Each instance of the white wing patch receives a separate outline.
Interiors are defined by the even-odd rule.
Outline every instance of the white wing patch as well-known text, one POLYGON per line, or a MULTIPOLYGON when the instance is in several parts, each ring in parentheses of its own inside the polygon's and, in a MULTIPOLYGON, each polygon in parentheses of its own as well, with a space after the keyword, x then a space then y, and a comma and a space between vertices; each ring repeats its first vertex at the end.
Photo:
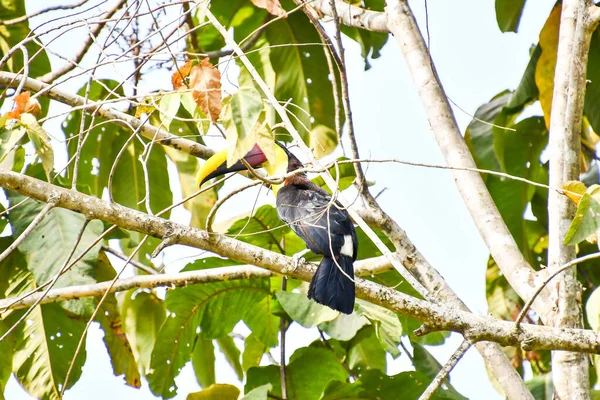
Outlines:
POLYGON ((344 235, 344 242, 342 247, 341 248, 341 254, 349 257, 353 257, 354 252, 352 236, 350 235, 344 235))

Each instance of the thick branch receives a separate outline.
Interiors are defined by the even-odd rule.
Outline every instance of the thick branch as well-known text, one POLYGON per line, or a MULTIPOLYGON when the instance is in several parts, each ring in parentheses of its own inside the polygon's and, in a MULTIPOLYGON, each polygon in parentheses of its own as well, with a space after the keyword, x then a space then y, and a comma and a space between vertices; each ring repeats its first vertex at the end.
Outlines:
MULTIPOLYGON (((39 92, 43 90, 50 98, 73 107, 77 107, 88 112, 97 114, 111 120, 115 123, 122 126, 135 129, 139 128, 142 123, 139 119, 98 102, 85 101, 84 97, 64 91, 55 87, 50 88, 51 86, 38 80, 27 78, 25 81, 24 89, 34 92, 39 92)), ((149 124, 145 124, 141 127, 140 132, 143 136, 160 144, 172 147, 200 158, 206 159, 213 155, 214 151, 196 142, 173 135, 166 131, 155 127, 149 124)), ((0 85, 6 85, 10 87, 16 87, 20 80, 17 74, 0 71, 0 85)))
MULTIPOLYGON (((203 249, 240 262, 261 267, 277 273, 308 281, 312 278, 313 267, 301 265, 294 270, 295 263, 292 258, 276 253, 221 235, 210 235, 206 232, 169 221, 74 191, 57 187, 39 180, 9 171, 0 169, 0 186, 8 190, 13 190, 31 198, 45 202, 53 198, 58 198, 56 206, 78 212, 91 219, 100 219, 123 228, 160 238, 176 234, 179 238, 178 243, 203 249)), ((424 322, 429 331, 444 330, 457 331, 472 342, 483 341, 493 341, 505 346, 509 345, 520 346, 526 349, 555 349, 594 353, 600 353, 600 335, 590 330, 576 329, 561 329, 525 324, 516 329, 513 323, 508 321, 500 321, 488 316, 477 316, 470 313, 415 298, 372 282, 356 278, 356 293, 357 297, 389 309, 412 317, 424 322)))
MULTIPOLYGON (((425 43, 407 2, 402 0, 388 0, 386 9, 390 31, 394 34, 407 62, 425 109, 435 137, 448 165, 467 168, 477 167, 459 130, 450 105, 435 72, 425 43)), ((505 224, 488 191, 479 173, 453 173, 454 179, 472 217, 493 258, 499 266, 511 285, 523 299, 528 299, 535 288, 535 272, 530 268, 505 224)), ((542 306, 534 303, 534 310, 542 311, 542 306)), ((545 291, 541 296, 543 302, 548 297, 545 291)))
MULTIPOLYGON (((350 26, 377 32, 382 32, 386 33, 391 31, 390 30, 387 25, 386 13, 367 10, 349 4, 343 1, 335 0, 337 15, 344 24, 350 26)), ((315 0, 307 3, 324 14, 330 17, 334 17, 334 13, 329 0, 315 0)))
MULTIPOLYGON (((579 174, 580 136, 586 81, 586 71, 589 47, 593 27, 597 24, 589 19, 589 9, 583 0, 564 0, 562 6, 550 123, 549 144, 550 170, 549 170, 550 186, 561 187, 566 181, 578 179, 579 174)), ((548 209, 549 218, 548 274, 554 274, 564 265, 576 257, 576 248, 565 244, 564 240, 576 209, 567 197, 550 191, 548 209)), ((552 372, 557 398, 564 399, 589 399, 588 359, 583 353, 552 352, 552 372)), ((548 307, 546 315, 546 323, 559 327, 581 327, 581 286, 578 282, 576 268, 572 267, 558 275, 556 285, 550 286, 557 307, 548 307)))

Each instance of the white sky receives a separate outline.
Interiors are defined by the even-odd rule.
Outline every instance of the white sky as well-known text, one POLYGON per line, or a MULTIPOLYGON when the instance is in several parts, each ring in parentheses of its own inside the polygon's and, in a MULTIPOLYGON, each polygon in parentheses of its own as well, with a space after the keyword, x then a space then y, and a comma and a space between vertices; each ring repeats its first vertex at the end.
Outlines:
MULTIPOLYGON (((447 94, 453 101, 470 114, 500 91, 517 87, 529 58, 529 47, 534 44, 555 0, 531 1, 527 3, 518 34, 502 34, 496 26, 493 0, 466 0, 460 1, 428 0, 429 21, 433 59, 447 94)), ((419 249, 474 313, 483 314, 487 311, 485 296, 485 270, 488 253, 458 193, 449 172, 440 170, 396 165, 372 164, 368 170, 368 179, 376 181, 373 192, 388 188, 379 200, 384 209, 399 223, 419 249)), ((349 70, 350 92, 358 143, 362 157, 385 158, 393 157, 423 163, 444 164, 408 70, 394 38, 390 37, 380 59, 372 61, 372 69, 364 73, 358 45, 349 40, 345 41, 349 70)), ((87 343, 87 359, 81 380, 65 394, 65 399, 153 399, 145 380, 140 391, 125 386, 121 377, 114 377, 101 337, 101 332, 95 325, 90 331, 87 343)), ((472 399, 502 399, 491 385, 481 358, 475 350, 470 350, 451 373, 451 382, 459 392, 472 399)), ((289 333, 288 356, 298 347, 305 346, 318 337, 316 331, 307 331, 295 325, 289 333)), ((176 380, 179 387, 178 399, 185 399, 188 393, 199 389, 193 372, 188 365, 176 380)), ((198 255, 200 251, 178 249, 167 254, 164 261, 172 271, 181 268, 189 259, 181 259, 182 255, 198 255)), ((460 336, 452 335, 445 346, 428 348, 443 364, 459 344, 460 336)), ((217 382, 236 383, 236 379, 224 359, 218 358, 217 382)), ((5 393, 7 400, 30 399, 12 378, 5 393)), ((26 0, 29 12, 68 1, 26 0)), ((62 42, 61 50, 67 49, 71 55, 77 48, 81 37, 75 32, 62 42)), ((410 365, 404 355, 389 364, 388 373, 393 374, 406 369, 410 365)), ((423 1, 410 1, 421 28, 425 26, 423 1)), ((463 132, 472 117, 455 108, 456 117, 463 132)), ((219 212, 222 219, 238 214, 235 205, 230 205, 219 212)), ((62 117, 44 126, 48 131, 55 130, 62 117)), ((159 78, 168 90, 168 70, 159 78)), ((68 86, 74 91, 85 82, 80 80, 68 86)), ((177 212, 172 217, 185 220, 185 213, 177 212)), ((61 65, 62 61, 52 58, 53 66, 61 65)), ((104 76, 110 76, 112 70, 104 69, 104 76)))

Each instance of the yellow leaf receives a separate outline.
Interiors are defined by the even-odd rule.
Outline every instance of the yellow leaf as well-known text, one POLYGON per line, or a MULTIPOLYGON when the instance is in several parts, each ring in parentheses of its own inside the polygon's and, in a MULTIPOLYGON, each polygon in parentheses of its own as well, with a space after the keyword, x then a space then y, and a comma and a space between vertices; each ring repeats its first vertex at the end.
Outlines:
POLYGON ((576 205, 579 205, 582 195, 586 192, 587 188, 582 182, 578 181, 567 181, 562 188, 565 192, 564 194, 576 205))
POLYGON ((535 82, 539 92, 539 97, 547 128, 549 128, 553 90, 554 78, 554 74, 556 63, 558 40, 561 12, 560 4, 553 9, 540 33, 539 44, 542 50, 536 66, 535 75, 535 82))

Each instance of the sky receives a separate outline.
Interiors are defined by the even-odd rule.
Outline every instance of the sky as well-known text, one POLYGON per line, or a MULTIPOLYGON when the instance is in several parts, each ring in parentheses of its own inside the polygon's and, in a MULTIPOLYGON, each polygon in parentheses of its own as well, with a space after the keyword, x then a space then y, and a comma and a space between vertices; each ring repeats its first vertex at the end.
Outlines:
MULTIPOLYGON (((518 34, 501 33, 496 25, 493 0, 466 0, 460 1, 428 0, 428 8, 431 50, 436 68, 447 95, 461 109, 455 108, 455 116, 463 133, 476 109, 502 90, 516 88, 529 59, 529 48, 538 41, 539 32, 555 2, 547 0, 527 1, 518 34)), ((387 188, 378 200, 383 208, 397 221, 425 257, 441 274, 452 288, 474 313, 484 315, 487 311, 485 296, 485 272, 488 252, 472 221, 448 171, 399 165, 373 164, 368 167, 367 177, 376 182, 372 189, 374 193, 387 188)), ((349 89, 358 144, 362 157, 395 158, 422 163, 444 164, 409 72, 395 39, 391 35, 379 59, 371 61, 372 68, 365 72, 358 45, 350 40, 344 40, 350 85, 349 89)), ((102 333, 95 324, 89 332, 87 343, 87 359, 81 379, 65 394, 65 399, 154 399, 145 381, 141 390, 126 387, 121 377, 113 377, 108 356, 101 340, 102 333)), ((451 382, 460 393, 472 399, 502 399, 489 381, 482 359, 475 349, 470 349, 451 373, 451 382)), ((176 271, 202 253, 196 249, 176 248, 166 252, 163 261, 169 271, 176 271)), ((307 345, 318 337, 316 330, 308 331, 294 324, 289 333, 287 355, 291 355, 294 349, 307 345)), ((184 399, 189 392, 199 390, 192 370, 188 365, 176 380, 179 390, 178 399, 184 399)), ((460 335, 452 335, 444 346, 428 347, 442 365, 462 341, 460 335)), ((239 384, 223 358, 217 360, 217 382, 239 384)), ((30 398, 19 386, 15 379, 11 379, 5 393, 7 399, 18 400, 30 398)), ((57 45, 71 54, 75 52, 81 36, 75 31, 57 45)), ((389 362, 388 373, 393 374, 411 368, 405 354, 398 359, 389 362)), ((423 1, 409 1, 423 31, 425 25, 425 6, 423 1)), ((25 0, 29 12, 68 1, 25 0)), ((224 220, 237 214, 235 204, 226 204, 219 212, 219 217, 224 220)), ((49 131, 56 131, 62 119, 58 118, 44 126, 49 131)), ((184 221, 189 218, 184 211, 178 210, 172 214, 174 219, 184 221)), ((167 83, 170 71, 160 71, 155 78, 167 83)), ((75 91, 84 83, 81 79, 65 87, 75 91)), ((244 181, 240 178, 228 180, 227 187, 232 188, 244 181)), ((51 56, 53 66, 63 65, 61 60, 51 56)), ((99 72, 110 76, 116 70, 107 68, 99 72)), ((55 106, 50 112, 57 113, 69 109, 55 106)), ((263 195, 260 202, 273 201, 263 195)), ((92 57, 85 57, 84 62, 91 63, 92 57)), ((242 324, 235 329, 244 333, 242 324)), ((247 199, 254 198, 254 193, 249 193, 247 199)))

